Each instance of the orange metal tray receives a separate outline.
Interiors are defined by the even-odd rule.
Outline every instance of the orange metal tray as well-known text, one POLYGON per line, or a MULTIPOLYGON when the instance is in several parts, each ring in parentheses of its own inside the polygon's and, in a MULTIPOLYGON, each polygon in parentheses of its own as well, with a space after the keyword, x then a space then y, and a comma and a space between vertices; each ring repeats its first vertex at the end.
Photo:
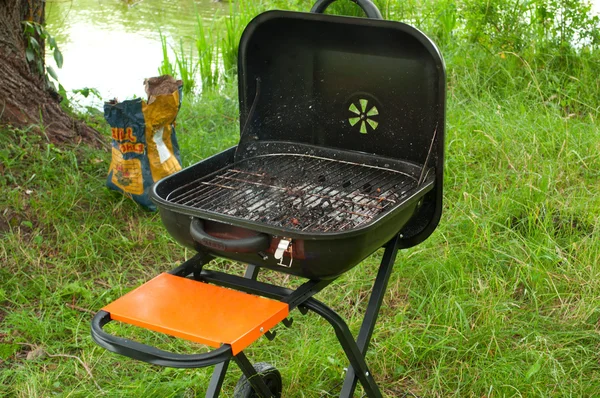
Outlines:
POLYGON ((233 355, 237 354, 263 335, 268 330, 287 317, 290 309, 286 303, 200 282, 164 273, 155 278, 104 307, 103 310, 109 312, 112 319, 144 328, 204 344, 217 348, 223 344, 231 344, 233 355))

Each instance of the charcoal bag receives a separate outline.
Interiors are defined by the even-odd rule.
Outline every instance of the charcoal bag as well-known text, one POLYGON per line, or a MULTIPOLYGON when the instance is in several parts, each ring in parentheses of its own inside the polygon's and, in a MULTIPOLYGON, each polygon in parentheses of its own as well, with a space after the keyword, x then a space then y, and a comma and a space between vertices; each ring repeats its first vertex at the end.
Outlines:
POLYGON ((104 117, 111 127, 112 143, 111 147, 112 157, 106 182, 107 187, 123 193, 148 210, 156 210, 155 205, 150 201, 148 193, 152 185, 157 181, 181 169, 181 159, 175 129, 175 120, 181 104, 181 88, 171 93, 153 96, 149 102, 139 99, 129 100, 121 102, 107 102, 104 106, 104 117))

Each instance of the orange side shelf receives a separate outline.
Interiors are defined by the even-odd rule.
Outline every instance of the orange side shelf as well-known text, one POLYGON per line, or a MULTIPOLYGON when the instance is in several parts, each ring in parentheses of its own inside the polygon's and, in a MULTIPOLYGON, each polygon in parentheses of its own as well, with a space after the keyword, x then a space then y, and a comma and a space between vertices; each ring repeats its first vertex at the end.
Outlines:
POLYGON ((230 344, 234 355, 240 352, 289 315, 289 306, 282 302, 200 282, 169 274, 163 273, 143 285, 104 307, 103 310, 110 313, 112 319, 218 348, 222 344, 230 344))

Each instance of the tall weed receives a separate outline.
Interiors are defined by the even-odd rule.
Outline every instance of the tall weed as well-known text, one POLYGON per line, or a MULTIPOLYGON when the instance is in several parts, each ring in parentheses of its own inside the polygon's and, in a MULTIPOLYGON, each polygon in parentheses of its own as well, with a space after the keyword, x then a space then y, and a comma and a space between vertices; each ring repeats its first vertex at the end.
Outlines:
POLYGON ((159 75, 166 75, 175 76, 175 68, 170 60, 169 51, 167 40, 160 30, 159 30, 162 52, 162 60, 161 64, 158 69, 159 75))
POLYGON ((179 52, 175 52, 178 75, 182 81, 183 85, 183 90, 184 94, 190 94, 193 90, 196 85, 195 78, 194 78, 198 64, 194 60, 193 52, 191 47, 187 54, 184 48, 183 40, 180 40, 179 52))
POLYGON ((462 5, 463 22, 457 39, 465 55, 459 58, 455 67, 472 68, 475 62, 479 74, 476 84, 481 90, 492 90, 502 97, 533 85, 538 88, 537 99, 562 109, 566 115, 587 113, 592 108, 597 112, 598 86, 596 77, 600 74, 599 52, 600 34, 600 17, 592 15, 590 3, 577 0, 532 1, 528 2, 493 0, 484 3, 473 0, 466 0, 462 5))
POLYGON ((218 57, 219 48, 217 43, 219 42, 218 30, 212 29, 205 29, 200 13, 196 12, 197 19, 196 38, 195 42, 198 58, 198 62, 203 90, 210 90, 218 85, 219 72, 218 57))
POLYGON ((220 41, 220 49, 223 62, 224 74, 226 78, 235 76, 237 72, 238 52, 239 42, 242 34, 246 26, 250 20, 260 13, 261 9, 260 5, 250 1, 240 1, 234 4, 230 3, 229 15, 224 20, 224 35, 220 41))

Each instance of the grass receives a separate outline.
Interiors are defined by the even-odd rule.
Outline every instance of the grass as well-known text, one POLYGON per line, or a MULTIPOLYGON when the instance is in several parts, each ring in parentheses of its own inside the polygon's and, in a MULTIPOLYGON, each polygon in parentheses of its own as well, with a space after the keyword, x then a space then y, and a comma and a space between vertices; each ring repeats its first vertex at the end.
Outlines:
POLYGON ((196 38, 195 43, 198 56, 198 62, 203 90, 207 91, 212 88, 218 85, 219 69, 217 63, 218 57, 218 53, 212 44, 217 40, 213 39, 218 37, 216 32, 209 30, 207 31, 204 27, 204 23, 199 15, 196 11, 197 27, 196 38))
MULTIPOLYGON (((444 219, 431 239, 399 256, 368 358, 374 374, 389 398, 407 390, 422 396, 592 396, 600 387, 598 362, 600 277, 596 259, 600 258, 598 178, 600 167, 598 121, 593 117, 565 118, 554 108, 530 102, 524 110, 519 97, 501 100, 491 96, 466 100, 449 95, 444 219)), ((168 238, 156 214, 143 212, 136 205, 102 187, 109 160, 108 153, 81 148, 57 148, 25 131, 3 130, 2 267, 0 274, 2 290, 0 395, 14 396, 96 396, 103 390, 107 396, 200 396, 209 380, 210 370, 179 370, 158 368, 115 356, 96 346, 88 335, 91 312, 191 255, 168 238), (27 355, 39 346, 47 355, 27 360, 27 355)), ((281 329, 275 342, 260 341, 249 350, 250 358, 275 363, 285 377, 285 397, 319 396, 339 386, 345 365, 343 354, 327 324, 315 316, 298 316, 292 330, 281 329)), ((230 86, 221 93, 204 96, 201 103, 185 103, 179 118, 179 136, 186 165, 235 144, 238 125, 235 93, 230 86)), ((319 295, 349 320, 353 332, 357 330, 381 253, 377 253, 319 295)), ((164 338, 160 343, 171 349, 194 349, 193 345, 164 338)), ((231 392, 239 374, 233 367, 224 389, 231 392)))
POLYGON ((200 86, 202 90, 196 90, 196 93, 209 92, 219 88, 220 78, 226 84, 237 76, 238 43, 245 27, 252 18, 264 10, 264 6, 247 1, 234 2, 229 4, 229 13, 210 24, 205 23, 196 8, 196 27, 193 40, 196 52, 186 51, 181 41, 178 49, 172 48, 175 58, 175 68, 170 58, 168 40, 159 32, 162 48, 162 62, 158 73, 176 76, 183 81, 183 88, 185 93, 191 93, 196 87, 200 86))
MULTIPOLYGON (((159 30, 159 35, 161 43, 162 56, 162 60, 161 64, 158 69, 159 75, 163 75, 167 74, 175 77, 175 72, 176 70, 171 61, 169 57, 169 50, 167 41, 167 37, 165 36, 159 30)), ((183 73, 187 73, 187 71, 183 73)))
POLYGON ((193 76, 196 71, 196 67, 194 66, 193 55, 192 47, 190 45, 190 50, 186 53, 183 42, 181 39, 180 43, 179 50, 176 54, 176 61, 178 73, 182 81, 183 88, 183 94, 191 94, 193 90, 196 83, 193 76))
MULTIPOLYGON (((549 71, 516 72, 511 59, 458 46, 444 49, 449 68, 444 213, 437 231, 423 244, 399 254, 367 359, 386 397, 399 397, 406 391, 422 397, 595 396, 600 389, 600 264, 600 183, 600 126, 597 103, 584 96, 578 99, 586 105, 574 110, 561 100, 562 91, 552 98, 549 71), (460 58, 460 49, 469 49, 470 58, 460 58)), ((166 233, 157 214, 145 212, 130 201, 104 188, 110 153, 83 147, 56 147, 32 132, 2 128, 0 132, 0 339, 0 396, 19 397, 69 396, 188 397, 203 395, 210 378, 210 369, 188 370, 159 368, 118 356, 96 346, 89 334, 90 319, 99 308, 161 272, 169 270, 193 254, 177 245, 166 233)), ((344 356, 329 326, 315 315, 302 316, 295 311, 293 328, 277 327, 278 337, 271 343, 262 338, 247 351, 250 360, 274 363, 284 377, 284 397, 320 397, 339 390, 343 378, 344 356)), ((239 127, 235 81, 195 98, 186 97, 178 118, 178 136, 186 166, 236 144, 239 127)), ((318 296, 347 319, 356 334, 381 254, 381 250, 343 276, 318 296)), ((112 331, 152 342, 164 348, 190 352, 203 349, 191 343, 115 326, 112 331)), ((233 365, 224 385, 224 397, 230 397, 240 372, 233 365)), ((240 273, 243 267, 219 260, 216 267, 240 273)), ((590 85, 593 68, 577 76, 581 84, 590 85)), ((282 282, 282 275, 268 272, 262 278, 282 282)))

